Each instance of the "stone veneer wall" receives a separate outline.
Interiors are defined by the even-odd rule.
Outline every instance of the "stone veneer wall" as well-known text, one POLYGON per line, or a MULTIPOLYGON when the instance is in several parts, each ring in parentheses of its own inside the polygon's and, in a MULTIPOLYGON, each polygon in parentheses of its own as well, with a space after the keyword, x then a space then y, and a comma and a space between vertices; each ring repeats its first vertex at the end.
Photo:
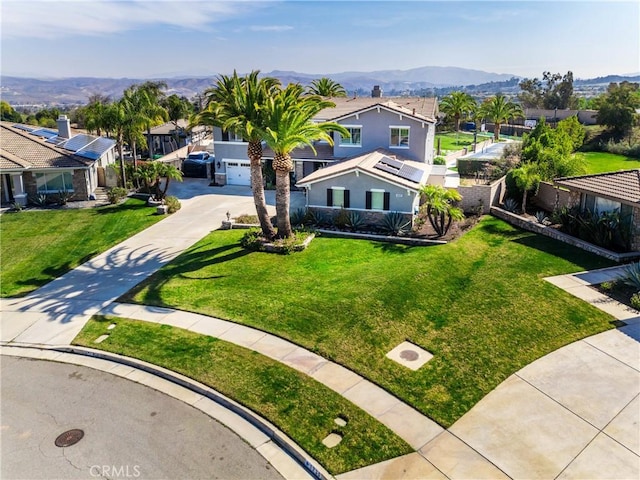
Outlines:
MULTIPOLYGON (((365 224, 380 225, 387 214, 392 212, 387 211, 383 212, 375 211, 367 211, 357 210, 357 212, 361 217, 365 224)), ((340 209, 331 208, 309 207, 309 210, 314 211, 320 211, 325 215, 329 215, 332 217, 340 213, 340 209)), ((413 215, 402 213, 404 220, 411 226, 413 226, 413 215)), ((351 210, 346 209, 348 213, 351 210)))
MULTIPOLYGON (((87 189, 86 175, 89 174, 87 170, 79 169, 73 171, 72 181, 74 190, 73 201, 86 201, 89 197, 89 193, 87 189)), ((28 196, 28 198, 37 196, 37 185, 35 176, 33 172, 25 171, 23 174, 23 179, 25 191, 28 196)), ((52 195, 53 193, 47 194, 52 195)))
MULTIPOLYGON (((617 262, 621 262, 631 260, 636 258, 640 258, 640 251, 636 251, 627 253, 619 253, 608 250, 572 236, 568 235, 553 228, 534 222, 528 220, 516 214, 511 213, 497 207, 492 207, 490 213, 495 216, 505 221, 522 229, 550 237, 554 239, 574 246, 595 254, 617 262)), ((640 240, 636 235, 636 241, 640 240)), ((640 233, 637 228, 636 234, 640 233)))

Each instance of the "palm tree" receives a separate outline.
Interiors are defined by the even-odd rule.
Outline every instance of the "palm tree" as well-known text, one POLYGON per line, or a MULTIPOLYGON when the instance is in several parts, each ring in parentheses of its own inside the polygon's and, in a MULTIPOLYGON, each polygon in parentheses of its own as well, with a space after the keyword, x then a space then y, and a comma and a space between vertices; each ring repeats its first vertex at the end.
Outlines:
POLYGON ((321 78, 312 81, 310 86, 307 89, 307 93, 324 97, 346 97, 347 93, 342 85, 326 77, 321 78))
POLYGON ((476 103, 474 99, 467 93, 460 91, 454 91, 443 98, 439 106, 440 109, 446 114, 454 118, 455 124, 455 132, 459 131, 460 119, 465 116, 471 114, 474 110, 476 103))
POLYGON ((496 96, 486 100, 481 107, 481 113, 483 118, 490 119, 494 124, 494 137, 495 141, 499 141, 500 129, 501 125, 510 119, 524 116, 524 113, 520 105, 507 100, 503 94, 497 94, 496 96))
POLYGON ((226 131, 232 132, 248 141, 247 154, 250 161, 251 175, 251 184, 256 210, 264 237, 270 240, 275 237, 275 231, 273 227, 267 210, 264 190, 262 170, 262 139, 261 134, 262 128, 265 123, 265 113, 263 107, 269 97, 274 95, 279 85, 279 80, 269 77, 258 79, 259 71, 255 70, 244 77, 239 77, 235 71, 232 76, 220 75, 217 80, 215 86, 205 91, 208 105, 191 119, 190 126, 197 125, 215 125, 226 131))
POLYGON ((426 214, 438 237, 444 236, 448 231, 453 220, 458 221, 464 219, 464 214, 461 209, 454 205, 462 199, 459 192, 454 189, 447 189, 439 185, 424 185, 420 190, 424 202, 421 208, 426 214))
POLYGON ((182 173, 174 166, 170 164, 161 162, 152 162, 156 164, 157 181, 156 184, 156 199, 161 200, 165 198, 171 180, 182 181, 182 173), (161 181, 164 177, 165 181, 164 186, 165 187, 161 188, 161 181))
POLYGON ((125 166, 123 152, 123 147, 125 139, 125 134, 128 123, 128 119, 122 102, 118 101, 108 105, 104 113, 103 124, 104 128, 114 136, 116 142, 120 164, 120 171, 122 187, 127 189, 125 166))
POLYGON ((147 145, 149 157, 152 157, 151 132, 151 127, 155 126, 167 120, 167 111, 161 106, 165 96, 164 90, 168 88, 167 82, 162 81, 147 81, 137 86, 138 91, 144 94, 141 103, 143 117, 145 117, 145 124, 147 132, 147 145))
POLYGON ((529 191, 535 189, 541 181, 541 177, 539 173, 538 166, 536 163, 526 163, 520 167, 511 171, 513 177, 518 187, 523 190, 522 209, 522 214, 526 213, 526 205, 527 195, 529 191))
POLYGON ((93 94, 89 99, 89 103, 83 108, 84 118, 84 126, 90 133, 95 131, 98 136, 102 136, 102 130, 105 130, 105 117, 109 103, 109 98, 99 94, 93 94))
POLYGON ((313 142, 317 140, 323 140, 333 145, 332 131, 336 131, 345 136, 349 135, 348 131, 340 125, 334 122, 313 123, 312 119, 317 113, 326 108, 335 107, 334 103, 323 99, 316 95, 304 95, 304 87, 298 84, 290 84, 284 89, 280 89, 277 94, 268 99, 265 105, 266 117, 265 127, 262 133, 262 137, 267 145, 274 151, 273 167, 276 174, 276 210, 278 229, 278 238, 290 238, 292 234, 289 211, 290 197, 290 173, 293 169, 293 162, 291 158, 291 153, 295 148, 307 145, 315 152, 313 142))
POLYGON ((188 117, 191 111, 191 104, 186 98, 182 97, 182 98, 175 94, 172 94, 164 100, 163 105, 167 112, 169 120, 173 123, 174 127, 176 146, 176 148, 179 148, 179 135, 181 129, 178 124, 179 120, 188 117))

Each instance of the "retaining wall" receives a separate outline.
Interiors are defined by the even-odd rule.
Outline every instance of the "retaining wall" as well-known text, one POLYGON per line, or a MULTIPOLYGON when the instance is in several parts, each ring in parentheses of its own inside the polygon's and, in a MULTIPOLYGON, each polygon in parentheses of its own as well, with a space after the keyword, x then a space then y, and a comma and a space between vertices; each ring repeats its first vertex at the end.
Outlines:
POLYGON ((483 207, 483 211, 486 212, 493 206, 501 203, 505 194, 505 182, 506 176, 504 176, 488 185, 458 186, 457 190, 462 197, 460 205, 464 212, 474 212, 479 207, 483 207))

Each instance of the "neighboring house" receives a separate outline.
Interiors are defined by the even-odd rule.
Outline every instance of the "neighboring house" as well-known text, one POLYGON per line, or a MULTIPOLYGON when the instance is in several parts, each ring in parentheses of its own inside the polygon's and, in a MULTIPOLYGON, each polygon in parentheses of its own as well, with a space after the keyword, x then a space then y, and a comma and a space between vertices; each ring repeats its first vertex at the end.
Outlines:
MULTIPOLYGON (((427 164, 432 164, 437 108, 437 99, 433 98, 411 97, 386 99, 378 97, 363 97, 359 98, 331 98, 336 107, 322 110, 313 120, 318 121, 333 121, 342 125, 350 131, 351 138, 343 138, 334 132, 334 145, 331 146, 325 142, 318 142, 314 145, 317 155, 308 147, 294 150, 292 157, 294 161, 293 183, 301 184, 307 176, 319 169, 346 158, 361 155, 379 148, 385 148, 406 159, 427 164)), ((247 144, 243 139, 214 127, 214 146, 216 154, 216 180, 218 184, 250 185, 250 170, 247 155, 247 144)), ((267 160, 273 158, 273 152, 265 148, 263 158, 267 160)))
POLYGON ((426 183, 444 185, 446 167, 416 161, 399 155, 389 149, 376 149, 376 150, 331 164, 310 174, 298 182, 298 186, 307 189, 307 208, 333 215, 342 208, 352 211, 358 211, 366 224, 379 223, 383 216, 391 211, 403 214, 408 222, 412 221, 420 206, 420 186, 426 183))
POLYGON ((553 180, 556 185, 569 190, 569 206, 578 206, 582 210, 608 212, 619 210, 621 216, 631 222, 631 232, 632 236, 631 243, 632 250, 640 250, 640 169, 636 169, 590 175, 560 178, 553 180))
MULTIPOLYGON (((179 119, 176 123, 170 122, 154 127, 150 129, 151 145, 151 152, 150 157, 154 158, 164 156, 172 152, 191 144, 199 144, 207 135, 208 131, 206 127, 202 126, 195 126, 192 130, 187 130, 188 122, 184 119, 179 119)), ((145 138, 149 141, 147 132, 144 132, 145 138)))
POLYGON ((84 134, 72 134, 68 118, 62 114, 58 120, 58 130, 5 122, 1 122, 0 151, 1 198, 2 202, 26 204, 29 198, 41 194, 55 194, 61 191, 73 192, 73 200, 89 200, 97 187, 105 185, 105 167, 115 162, 115 141, 107 138, 84 134))

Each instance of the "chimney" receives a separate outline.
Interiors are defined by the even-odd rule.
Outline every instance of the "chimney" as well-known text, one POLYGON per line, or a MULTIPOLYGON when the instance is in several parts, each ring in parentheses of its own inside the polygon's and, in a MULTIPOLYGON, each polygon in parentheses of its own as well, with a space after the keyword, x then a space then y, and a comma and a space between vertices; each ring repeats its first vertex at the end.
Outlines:
POLYGON ((371 97, 374 98, 378 98, 382 97, 382 90, 381 90, 379 85, 375 85, 371 93, 371 97))
POLYGON ((58 134, 60 137, 69 139, 71 136, 70 121, 66 115, 60 115, 57 120, 58 134))

